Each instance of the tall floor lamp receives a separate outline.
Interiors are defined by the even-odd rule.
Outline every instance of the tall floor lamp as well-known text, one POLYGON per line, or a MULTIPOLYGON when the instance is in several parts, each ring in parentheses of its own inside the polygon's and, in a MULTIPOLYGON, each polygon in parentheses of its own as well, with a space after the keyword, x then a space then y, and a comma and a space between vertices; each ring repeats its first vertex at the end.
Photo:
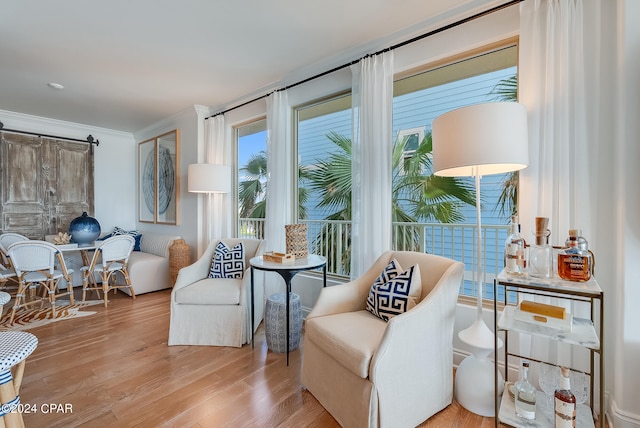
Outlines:
MULTIPOLYGON (((211 194, 218 193, 229 193, 231 188, 231 168, 225 165, 217 164, 200 163, 198 164, 190 164, 188 167, 188 191, 192 193, 204 193, 208 194, 207 203, 207 212, 210 213, 212 208, 211 194)), ((207 243, 211 238, 211 219, 207 219, 207 243)))
MULTIPOLYGON (((494 365, 487 358, 494 349, 494 335, 482 319, 483 279, 484 266, 480 198, 480 178, 484 175, 498 174, 520 170, 528 166, 528 140, 526 107, 514 102, 497 102, 474 105, 451 111, 440 116, 433 121, 432 130, 434 175, 452 177, 471 176, 475 177, 476 197, 477 237, 476 241, 477 249, 476 267, 473 278, 477 288, 477 311, 475 323, 459 333, 460 340, 470 346, 472 354, 463 360, 456 371, 456 400, 466 409, 483 416, 495 416, 494 397, 494 365)), ((503 343, 498 340, 499 346, 503 343)), ((502 388, 502 379, 499 384, 502 388)))

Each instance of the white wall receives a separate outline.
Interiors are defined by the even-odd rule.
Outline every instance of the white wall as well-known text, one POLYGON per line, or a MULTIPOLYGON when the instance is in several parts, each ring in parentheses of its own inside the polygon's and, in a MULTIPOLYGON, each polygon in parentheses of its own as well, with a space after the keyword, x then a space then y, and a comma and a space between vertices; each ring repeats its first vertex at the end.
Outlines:
POLYGON ((638 163, 640 159, 640 147, 638 143, 640 124, 638 117, 640 110, 640 29, 636 18, 640 15, 640 2, 633 0, 617 0, 619 32, 614 35, 617 39, 619 61, 611 66, 617 66, 618 77, 617 82, 625 82, 618 86, 619 111, 618 120, 618 136, 613 133, 603 145, 616 154, 611 163, 611 183, 621 184, 602 188, 602 194, 607 195, 607 200, 599 201, 608 212, 601 217, 614 226, 606 229, 612 233, 607 237, 610 250, 604 255, 608 277, 612 280, 605 299, 607 313, 605 329, 609 339, 605 343, 606 382, 611 420, 616 428, 640 427, 640 339, 640 312, 638 308, 640 301, 640 265, 637 258, 640 253, 640 194, 637 188, 640 178, 638 163))
MULTIPOLYGON (((201 212, 202 196, 187 191, 187 175, 188 165, 199 161, 199 154, 202 150, 203 142, 203 120, 209 110, 200 106, 193 106, 149 127, 135 133, 134 156, 137 160, 137 144, 175 129, 180 129, 179 193, 179 205, 180 216, 178 225, 165 225, 136 222, 136 226, 143 234, 144 240, 144 231, 163 233, 182 236, 191 248, 191 258, 194 262, 198 254, 198 245, 199 237, 205 236, 201 231, 202 226, 201 217, 196 213, 201 212)), ((134 200, 138 200, 138 189, 136 188, 134 200)), ((137 205, 134 206, 133 210, 137 219, 137 205)), ((133 170, 138 171, 135 165, 133 170)))

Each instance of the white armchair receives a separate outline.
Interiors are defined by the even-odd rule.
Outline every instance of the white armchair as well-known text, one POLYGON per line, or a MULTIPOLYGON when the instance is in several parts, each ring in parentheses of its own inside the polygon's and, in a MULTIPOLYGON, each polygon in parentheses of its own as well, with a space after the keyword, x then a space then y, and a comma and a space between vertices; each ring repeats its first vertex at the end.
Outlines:
POLYGON ((223 239, 222 241, 230 248, 241 242, 243 243, 245 272, 242 279, 208 278, 215 248, 218 242, 212 242, 204 253, 195 263, 180 270, 171 295, 171 314, 168 345, 199 345, 240 347, 250 342, 253 334, 262 320, 264 312, 264 285, 259 281, 255 281, 255 309, 253 329, 250 325, 251 285, 251 277, 249 260, 263 253, 263 241, 255 239, 223 239))
POLYGON ((414 252, 389 252, 383 254, 366 273, 352 282, 323 289, 312 312, 306 317, 302 369, 302 383, 341 425, 347 427, 415 427, 451 403, 453 395, 453 325, 458 292, 465 266, 461 263, 439 256, 414 252), (377 277, 394 257, 405 270, 416 263, 420 267, 422 291, 419 303, 408 311, 386 322, 366 311, 366 301, 371 286, 377 277))

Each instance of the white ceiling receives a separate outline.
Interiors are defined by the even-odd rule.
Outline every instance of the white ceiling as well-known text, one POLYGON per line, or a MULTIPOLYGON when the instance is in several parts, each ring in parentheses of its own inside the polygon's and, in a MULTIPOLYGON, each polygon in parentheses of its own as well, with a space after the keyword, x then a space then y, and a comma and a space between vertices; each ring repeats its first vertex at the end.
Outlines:
POLYGON ((3 0, 0 9, 0 109, 133 133, 194 105, 204 105, 216 111, 272 89, 304 79, 433 28, 435 24, 470 15, 495 4, 496 0, 158 0, 109 0, 100 2, 81 0, 3 0), (48 82, 63 84, 63 91, 48 87, 48 82))

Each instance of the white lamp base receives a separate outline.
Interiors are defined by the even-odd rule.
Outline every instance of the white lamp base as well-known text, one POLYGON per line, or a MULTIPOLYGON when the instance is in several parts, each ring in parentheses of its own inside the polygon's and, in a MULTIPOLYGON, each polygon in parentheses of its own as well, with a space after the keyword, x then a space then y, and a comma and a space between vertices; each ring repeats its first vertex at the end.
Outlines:
MULTIPOLYGON (((456 371, 455 380, 455 395, 456 401, 466 409, 476 414, 487 417, 495 417, 494 392, 494 363, 484 356, 469 355, 461 362, 456 371)), ((503 393, 504 387, 504 381, 500 372, 498 372, 498 390, 499 396, 503 393)))
MULTIPOLYGON (((466 409, 476 414, 487 417, 495 417, 494 390, 495 390, 494 375, 495 368, 493 362, 487 358, 494 349, 494 334, 486 325, 482 319, 478 318, 471 326, 459 333, 459 338, 470 346, 472 354, 467 357, 461 362, 456 371, 455 382, 455 400, 466 409)), ((498 388, 499 396, 504 392, 504 379, 498 370, 498 388)), ((498 348, 502 348, 502 340, 498 337, 498 348)))

